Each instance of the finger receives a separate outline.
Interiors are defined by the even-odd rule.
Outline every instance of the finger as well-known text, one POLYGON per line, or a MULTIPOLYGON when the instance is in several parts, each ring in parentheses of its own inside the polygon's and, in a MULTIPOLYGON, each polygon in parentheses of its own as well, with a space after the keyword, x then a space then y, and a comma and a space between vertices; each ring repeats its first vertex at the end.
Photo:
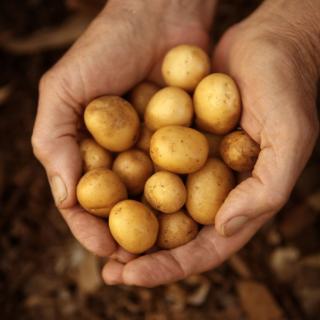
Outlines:
POLYGON ((310 122, 301 111, 301 106, 310 107, 310 101, 297 90, 297 78, 294 72, 288 67, 288 71, 285 75, 280 69, 274 67, 282 59, 278 54, 267 60, 263 53, 259 56, 260 66, 266 61, 273 61, 261 78, 261 70, 257 70, 248 66, 244 72, 243 66, 234 66, 235 57, 230 58, 230 52, 236 52, 229 49, 234 35, 232 29, 223 38, 216 48, 214 57, 216 70, 230 74, 238 83, 242 98, 243 106, 241 121, 241 126, 254 140, 260 144, 261 150, 251 177, 247 178, 231 191, 216 216, 215 225, 218 232, 223 235, 229 236, 239 231, 250 220, 264 214, 271 215, 280 210, 287 200, 297 179, 309 156, 315 141, 310 122), (300 145, 310 145, 301 152, 300 145))
MULTIPOLYGON (((262 216, 257 219, 252 221, 240 232, 232 237, 228 238, 222 236, 217 233, 212 226, 208 226, 202 229, 196 239, 181 247, 169 251, 165 250, 142 256, 129 262, 125 266, 112 264, 112 272, 108 271, 107 281, 117 283, 123 283, 129 285, 134 285, 148 287, 152 287, 181 279, 193 274, 202 272, 219 265, 228 257, 244 245, 260 227, 265 222, 266 218, 262 216)), ((105 267, 110 271, 111 265, 105 267)))
POLYGON ((121 247, 119 245, 118 249, 109 257, 113 260, 115 260, 121 263, 126 263, 136 258, 137 256, 137 255, 130 253, 121 247))
POLYGON ((102 271, 102 276, 105 282, 110 285, 114 285, 123 283, 122 275, 124 267, 124 264, 115 260, 111 259, 109 259, 102 271))
POLYGON ((77 127, 76 128, 81 111, 81 107, 76 105, 72 105, 61 100, 62 92, 58 93, 54 80, 46 76, 42 81, 40 85, 39 107, 36 119, 32 138, 32 142, 35 154, 46 169, 47 174, 56 205, 60 208, 66 208, 74 206, 76 203, 75 188, 81 173, 81 160, 79 147, 76 141, 77 127))
POLYGON ((108 256, 117 250, 117 246, 112 237, 110 232, 106 221, 102 219, 96 217, 88 213, 78 205, 70 209, 62 209, 61 211, 62 215, 76 239, 88 250, 99 256, 108 256))

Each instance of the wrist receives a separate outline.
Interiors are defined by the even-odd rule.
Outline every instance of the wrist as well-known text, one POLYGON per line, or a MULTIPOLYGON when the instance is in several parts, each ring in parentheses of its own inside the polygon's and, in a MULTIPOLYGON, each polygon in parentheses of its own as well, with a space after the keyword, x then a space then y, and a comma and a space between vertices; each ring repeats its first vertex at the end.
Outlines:
POLYGON ((252 19, 253 23, 258 23, 265 31, 280 40, 299 56, 301 64, 307 65, 309 69, 309 73, 317 80, 320 74, 320 23, 320 1, 316 0, 307 0, 303 1, 297 0, 266 0, 248 20, 252 19))
POLYGON ((146 19, 154 21, 160 21, 164 24, 182 24, 184 23, 201 25, 204 29, 209 30, 211 26, 218 0, 156 0, 152 1, 148 0, 109 0, 104 10, 111 8, 125 9, 132 14, 140 15, 140 19, 146 19))

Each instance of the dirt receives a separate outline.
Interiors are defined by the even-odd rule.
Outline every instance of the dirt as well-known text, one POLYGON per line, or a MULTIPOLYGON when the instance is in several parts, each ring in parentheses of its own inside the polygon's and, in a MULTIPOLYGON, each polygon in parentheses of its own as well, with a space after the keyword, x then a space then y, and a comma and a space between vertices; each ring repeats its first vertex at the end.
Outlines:
MULTIPOLYGON (((31 54, 33 32, 48 32, 52 35, 74 14, 86 12, 91 15, 98 11, 101 1, 49 1, 33 0, 23 1, 14 0, 0 2, 0 203, 0 297, 1 319, 45 319, 132 319, 162 320, 172 319, 320 319, 320 147, 319 143, 286 205, 277 216, 264 227, 245 248, 221 266, 202 275, 190 277, 186 280, 152 289, 104 285, 100 276, 100 269, 103 262, 83 249, 73 238, 53 203, 44 171, 32 154, 30 139, 36 110, 39 78, 68 48, 67 40, 59 42, 59 46, 42 48, 38 43, 31 54), (21 45, 18 52, 4 44, 12 41, 28 41, 28 52, 24 53, 21 45)), ((214 32, 215 40, 230 25, 245 17, 258 5, 259 1, 228 1, 221 2, 216 23, 219 27, 214 32)), ((73 29, 70 35, 76 35, 78 31, 73 29)), ((85 27, 77 25, 72 28, 85 27)))

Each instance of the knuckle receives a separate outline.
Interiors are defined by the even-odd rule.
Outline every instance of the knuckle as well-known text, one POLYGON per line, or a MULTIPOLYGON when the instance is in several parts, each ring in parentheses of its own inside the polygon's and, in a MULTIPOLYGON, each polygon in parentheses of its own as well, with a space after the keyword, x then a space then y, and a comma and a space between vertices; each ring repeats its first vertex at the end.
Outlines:
POLYGON ((50 69, 44 73, 40 79, 39 84, 39 89, 40 93, 44 91, 46 88, 50 88, 52 85, 52 84, 56 78, 56 71, 53 69, 55 68, 52 68, 50 69))
POLYGON ((282 192, 272 192, 268 197, 269 206, 272 212, 277 212, 284 206, 288 199, 288 195, 286 193, 282 192))
POLYGON ((44 144, 41 138, 35 132, 32 134, 31 141, 31 142, 33 153, 37 159, 41 161, 45 159, 46 155, 44 144))

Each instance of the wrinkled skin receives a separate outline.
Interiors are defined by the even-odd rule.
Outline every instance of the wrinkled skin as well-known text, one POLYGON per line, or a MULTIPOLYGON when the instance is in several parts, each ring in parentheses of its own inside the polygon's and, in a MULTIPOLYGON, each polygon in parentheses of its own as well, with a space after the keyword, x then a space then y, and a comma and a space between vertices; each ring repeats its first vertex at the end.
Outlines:
MULTIPOLYGON (((159 68, 164 53, 171 47, 181 43, 195 44, 207 50, 209 46, 209 28, 212 15, 203 20, 203 13, 193 14, 181 12, 164 15, 165 19, 160 20, 155 8, 144 6, 122 8, 110 0, 110 5, 96 18, 85 33, 56 65, 45 74, 40 84, 40 95, 38 112, 32 139, 35 154, 45 167, 57 206, 74 235, 87 249, 100 256, 111 256, 102 272, 105 282, 109 284, 125 283, 150 287, 180 279, 192 274, 208 270, 220 264, 245 244, 267 220, 271 218, 285 203, 296 181, 311 153, 318 134, 318 123, 315 106, 318 65, 309 53, 303 39, 285 36, 282 26, 279 31, 273 21, 264 23, 268 28, 260 27, 260 20, 266 18, 258 13, 227 31, 215 49, 213 56, 214 71, 229 73, 238 83, 243 103, 241 125, 254 140, 261 145, 261 152, 252 174, 232 191, 217 214, 215 228, 208 226, 202 229, 196 238, 184 246, 171 250, 164 250, 138 257, 132 255, 117 247, 109 232, 106 222, 85 212, 76 202, 75 189, 81 173, 81 163, 77 135, 84 107, 91 99, 104 94, 123 94, 144 78, 161 83, 159 68)), ((205 12, 213 10, 211 2, 205 12)))

